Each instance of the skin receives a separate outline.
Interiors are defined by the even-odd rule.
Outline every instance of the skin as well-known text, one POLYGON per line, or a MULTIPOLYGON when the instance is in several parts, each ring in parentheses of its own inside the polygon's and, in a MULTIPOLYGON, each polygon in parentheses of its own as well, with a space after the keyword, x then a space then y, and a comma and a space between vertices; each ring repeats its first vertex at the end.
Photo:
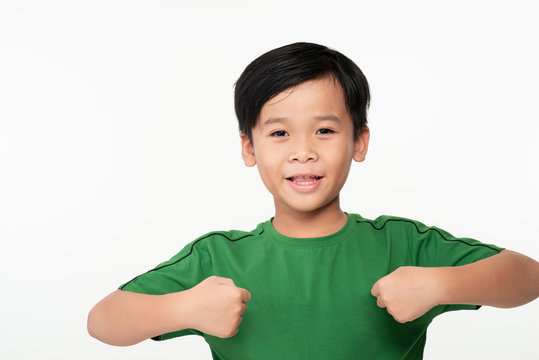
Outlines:
POLYGON ((161 295, 152 295, 136 293, 128 291, 117 290, 108 295, 92 308, 88 316, 87 326, 89 334, 93 337, 105 343, 120 346, 132 345, 152 337, 171 332, 189 328, 198 330, 207 334, 223 338, 233 337, 239 330, 239 326, 242 321, 242 316, 247 310, 247 303, 252 297, 248 290, 237 287, 232 279, 216 276, 210 276, 195 286, 187 290, 161 295))
POLYGON ((242 157, 246 166, 257 166, 263 182, 274 198, 275 212, 273 225, 279 233, 292 237, 317 237, 332 234, 344 226, 348 216, 340 209, 339 194, 347 178, 352 160, 359 162, 364 161, 368 149, 369 131, 367 127, 363 128, 357 139, 353 139, 353 123, 345 105, 343 92, 340 84, 329 77, 302 83, 294 88, 283 91, 263 105, 256 125, 252 130, 252 143, 245 134, 241 133, 242 157), (292 188, 286 178, 297 173, 313 173, 324 176, 319 186, 311 192, 300 192, 292 188), (269 119, 283 119, 278 121, 265 124, 269 119), (339 120, 333 121, 326 118, 330 116, 339 120))
POLYGON ((532 301, 539 296, 539 263, 533 259, 519 253, 508 250, 503 250, 498 254, 467 265, 454 267, 439 267, 429 268, 408 266, 400 267, 393 272, 377 281, 373 286, 371 292, 377 299, 377 305, 382 308, 386 308, 396 321, 403 323, 415 320, 433 307, 440 304, 467 304, 486 305, 502 308, 516 307, 532 301))
MULTIPOLYGON (((264 184, 274 197, 275 211, 273 225, 279 233, 292 237, 319 237, 335 233, 345 225, 346 215, 339 207, 339 193, 347 178, 352 161, 361 162, 365 160, 369 139, 369 129, 365 127, 357 138, 353 139, 353 124, 345 105, 342 89, 331 77, 306 82, 282 92, 264 104, 257 123, 252 132, 253 142, 249 141, 245 134, 241 134, 242 158, 247 166, 257 166, 264 184), (300 192, 293 189, 286 178, 296 173, 314 173, 324 177, 318 187, 311 192, 300 192), (263 124, 269 119, 282 119, 268 124, 263 124), (328 120, 329 116, 339 121, 328 120)), ((371 291, 379 307, 384 308, 399 322, 413 321, 437 304, 474 304, 501 307, 515 307, 531 301, 539 296, 539 262, 513 251, 505 250, 498 254, 465 266, 432 268, 402 267, 376 281, 371 291)), ((88 318, 88 332, 94 337, 106 343, 116 345, 130 345, 164 333, 190 328, 219 337, 232 337, 237 333, 251 295, 248 290, 236 287, 232 279, 210 276, 189 290, 162 295, 149 295, 117 290, 100 301, 90 312, 88 318)))
MULTIPOLYGON (((246 166, 257 166, 263 182, 274 198, 275 210, 273 225, 279 233, 292 237, 317 237, 331 234, 344 227, 346 216, 339 206, 339 193, 347 178, 352 160, 359 162, 364 161, 368 148, 369 130, 366 126, 357 139, 353 139, 353 124, 345 105, 343 91, 339 84, 330 77, 305 82, 293 88, 284 91, 268 101, 262 108, 256 125, 252 130, 252 143, 245 134, 240 133, 243 160, 246 166), (298 192, 291 187, 286 178, 295 173, 313 173, 324 176, 322 183, 313 192, 298 192), (320 116, 335 116, 340 121, 320 120, 320 116), (269 119, 280 119, 284 119, 266 124, 269 119)), ((414 320, 438 304, 468 304, 489 305, 497 307, 515 307, 531 301, 539 296, 539 263, 533 259, 513 251, 503 250, 499 254, 468 265, 455 267, 426 268, 409 266, 400 268, 375 282, 371 292, 380 308, 386 308, 396 321, 403 323, 414 320)))

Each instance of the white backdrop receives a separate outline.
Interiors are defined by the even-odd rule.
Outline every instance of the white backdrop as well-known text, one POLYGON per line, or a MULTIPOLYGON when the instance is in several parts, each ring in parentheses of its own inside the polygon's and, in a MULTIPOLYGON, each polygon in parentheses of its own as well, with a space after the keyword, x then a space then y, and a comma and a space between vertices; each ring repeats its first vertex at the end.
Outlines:
MULTIPOLYGON (((539 112, 537 106, 539 77, 538 26, 532 1, 454 1, 445 4, 429 1, 276 1, 261 3, 242 1, 76 1, 12 1, 0 1, 0 278, 2 284, 0 313, 1 359, 145 359, 154 358, 211 359, 210 352, 202 338, 190 336, 158 343, 149 340, 131 347, 114 347, 98 342, 86 333, 86 317, 91 307, 120 284, 171 257, 188 242, 209 231, 235 229, 250 230, 273 215, 273 203, 255 168, 243 166, 233 103, 233 84, 247 64, 264 51, 296 41, 313 41, 344 52, 362 68, 372 87, 372 104, 369 114, 371 141, 366 163, 354 163, 341 197, 342 209, 372 218, 382 214, 404 216, 444 228, 457 236, 468 236, 539 258, 537 233, 539 112)), ((430 325, 425 359, 538 359, 536 322, 539 317, 539 300, 515 309, 488 308, 443 314, 430 325)))

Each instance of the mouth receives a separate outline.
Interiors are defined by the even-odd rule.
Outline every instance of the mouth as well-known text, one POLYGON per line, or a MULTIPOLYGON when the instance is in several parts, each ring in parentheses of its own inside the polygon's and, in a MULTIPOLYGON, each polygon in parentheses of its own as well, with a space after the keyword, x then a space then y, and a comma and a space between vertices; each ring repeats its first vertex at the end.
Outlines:
POLYGON ((322 176, 310 175, 307 175, 303 176, 294 176, 286 178, 289 181, 299 185, 310 185, 314 183, 315 183, 322 178, 324 177, 322 176))

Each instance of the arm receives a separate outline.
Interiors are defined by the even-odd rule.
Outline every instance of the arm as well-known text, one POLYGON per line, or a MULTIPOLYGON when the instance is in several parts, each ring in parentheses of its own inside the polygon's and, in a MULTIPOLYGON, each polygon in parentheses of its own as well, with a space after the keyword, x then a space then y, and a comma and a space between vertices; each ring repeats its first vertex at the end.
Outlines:
POLYGON ((159 335, 188 328, 192 328, 208 334, 220 337, 230 337, 236 334, 243 315, 247 308, 246 302, 250 301, 251 295, 247 290, 235 286, 233 280, 216 276, 210 276, 189 290, 162 295, 150 295, 118 290, 112 293, 99 302, 89 313, 87 325, 90 335, 105 343, 122 346, 135 344, 143 340, 159 335))
POLYGON ((141 341, 164 333, 186 329, 190 321, 189 316, 192 312, 188 310, 190 306, 189 294, 185 291, 162 295, 149 295, 120 290, 116 290, 98 303, 89 313, 87 323, 88 331, 92 337, 108 344, 123 346, 135 344, 141 341))
POLYGON ((471 264, 454 267, 401 267, 376 282, 371 291, 372 295, 376 297, 378 306, 384 308, 399 322, 412 321, 425 313, 434 306, 441 304, 465 304, 488 305, 498 307, 515 307, 530 302, 539 296, 539 263, 524 255, 512 251, 504 250, 498 254, 471 264))
POLYGON ((471 264, 457 267, 440 268, 440 281, 444 285, 440 292, 438 303, 443 304, 468 304, 487 305, 502 308, 516 307, 527 303, 539 297, 539 263, 533 259, 519 253, 507 250, 503 250, 498 254, 471 264))

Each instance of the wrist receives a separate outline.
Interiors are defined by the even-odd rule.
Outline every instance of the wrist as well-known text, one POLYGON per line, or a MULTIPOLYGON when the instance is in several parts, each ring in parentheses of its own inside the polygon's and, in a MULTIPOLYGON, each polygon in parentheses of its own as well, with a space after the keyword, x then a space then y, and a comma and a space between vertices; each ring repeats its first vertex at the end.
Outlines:
POLYGON ((194 313, 193 308, 192 294, 187 290, 184 291, 176 292, 164 295, 162 295, 166 297, 166 307, 168 310, 168 315, 171 317, 176 331, 185 329, 189 328, 193 328, 193 321, 192 314, 194 313))
POLYGON ((435 289, 435 293, 436 305, 449 304, 453 304, 451 294, 453 293, 452 290, 454 279, 453 281, 455 269, 454 267, 438 267, 434 269, 435 282, 436 284, 435 289))

